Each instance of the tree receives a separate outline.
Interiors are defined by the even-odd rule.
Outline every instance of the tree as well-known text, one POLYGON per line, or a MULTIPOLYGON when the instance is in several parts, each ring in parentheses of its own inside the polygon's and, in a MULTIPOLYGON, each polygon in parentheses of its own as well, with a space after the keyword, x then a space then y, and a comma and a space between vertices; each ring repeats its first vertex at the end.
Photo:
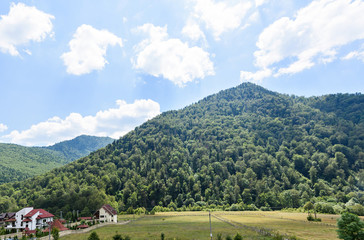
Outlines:
POLYGON ((92 232, 89 237, 88 240, 100 240, 100 239, 96 232, 92 232))
POLYGON ((117 234, 113 236, 113 240, 123 240, 122 236, 119 234, 117 234))
POLYGON ((59 238, 59 229, 57 228, 52 228, 52 232, 51 230, 52 234, 52 236, 54 240, 58 240, 59 238))
POLYGON ((363 231, 364 226, 364 222, 362 220, 361 221, 357 215, 350 213, 346 212, 341 215, 342 216, 338 219, 337 224, 339 229, 337 230, 339 239, 350 240, 360 240, 364 239, 364 229, 363 231))

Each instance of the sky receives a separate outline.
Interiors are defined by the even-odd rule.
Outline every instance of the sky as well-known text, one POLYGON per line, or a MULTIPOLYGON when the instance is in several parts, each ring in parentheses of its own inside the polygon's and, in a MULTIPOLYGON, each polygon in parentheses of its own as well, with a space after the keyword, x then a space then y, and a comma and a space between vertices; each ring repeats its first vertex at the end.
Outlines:
POLYGON ((144 122, 167 110, 177 110, 196 102, 205 97, 248 81, 277 92, 307 97, 335 93, 364 93, 364 0, 326 0, 306 1, 284 0, 161 0, 157 1, 143 0, 33 0, 13 1, 1 0, 0 5, 0 142, 31 146, 46 146, 84 134, 98 136, 107 136, 117 139, 144 122))

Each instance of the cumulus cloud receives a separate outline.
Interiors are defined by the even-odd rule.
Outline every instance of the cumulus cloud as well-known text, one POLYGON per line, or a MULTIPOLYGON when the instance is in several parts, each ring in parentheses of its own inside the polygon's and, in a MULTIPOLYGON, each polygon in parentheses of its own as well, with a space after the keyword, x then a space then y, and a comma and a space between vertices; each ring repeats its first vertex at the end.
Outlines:
POLYGON ((0 133, 5 131, 9 128, 7 126, 1 123, 0 124, 0 133))
POLYGON ((154 26, 153 24, 145 24, 139 27, 134 31, 148 34, 148 38, 144 40, 134 47, 136 54, 136 58, 132 59, 133 67, 153 76, 158 77, 162 77, 171 81, 182 88, 186 83, 191 82, 198 78, 202 79, 210 75, 214 75, 214 68, 209 53, 198 47, 192 47, 178 39, 168 37, 167 27, 154 26))
POLYGON ((241 71, 240 74, 240 78, 242 82, 259 82, 263 80, 263 79, 271 76, 272 75, 272 71, 269 69, 262 69, 264 70, 260 70, 254 73, 246 71, 241 71))
POLYGON ((196 22, 189 20, 182 30, 182 34, 187 37, 191 39, 193 41, 204 40, 202 41, 206 42, 206 38, 205 35, 202 30, 201 30, 199 25, 196 22))
POLYGON ((53 25, 51 20, 54 19, 54 16, 43 12, 34 7, 28 6, 22 3, 17 3, 19 4, 12 3, 8 15, 2 15, 0 21, 0 52, 7 53, 13 56, 20 56, 17 46, 26 44, 32 41, 36 42, 40 42, 44 40, 47 36, 53 36, 52 28, 53 30, 53 25))
POLYGON ((14 143, 29 146, 41 146, 48 145, 75 137, 84 134, 96 136, 107 136, 115 138, 118 138, 131 130, 145 121, 154 117, 160 113, 160 104, 152 100, 143 100, 135 100, 133 104, 129 104, 122 100, 116 100, 117 107, 98 112, 93 116, 83 116, 78 113, 72 113, 64 119, 56 116, 45 121, 31 126, 29 129, 22 131, 13 131, 9 134, 0 137, 0 141, 14 143))
POLYGON ((96 29, 89 25, 84 24, 77 28, 72 40, 69 43, 70 51, 62 54, 61 59, 63 60, 69 74, 80 75, 89 73, 95 70, 99 70, 103 69, 108 62, 105 58, 108 46, 113 46, 118 45, 121 47, 123 46, 122 39, 118 37, 106 30, 100 30, 96 29))
POLYGON ((253 8, 253 4, 249 1, 242 1, 234 5, 226 3, 226 1, 216 2, 212 0, 194 0, 193 15, 194 18, 200 21, 205 25, 206 29, 211 31, 215 39, 219 40, 222 33, 236 29, 240 26, 242 21, 246 15, 249 9, 253 8))
POLYGON ((293 74, 310 68, 319 63, 327 63, 331 62, 337 58, 337 49, 354 41, 364 39, 364 18, 361 16, 364 11, 364 2, 357 0, 353 1, 349 0, 318 0, 311 3, 298 11, 293 19, 286 17, 279 19, 263 30, 256 44, 258 49, 254 54, 256 62, 256 66, 262 69, 271 68, 272 70, 277 69, 273 76, 279 76, 283 74, 293 74))

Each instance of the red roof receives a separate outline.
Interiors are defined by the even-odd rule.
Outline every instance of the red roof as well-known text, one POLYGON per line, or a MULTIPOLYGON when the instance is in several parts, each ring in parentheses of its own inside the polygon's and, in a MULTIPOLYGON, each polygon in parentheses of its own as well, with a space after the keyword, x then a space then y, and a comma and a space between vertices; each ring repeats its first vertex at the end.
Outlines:
POLYGON ((30 230, 24 229, 26 230, 25 233, 26 235, 35 234, 36 234, 36 230, 30 230))
POLYGON ((54 217, 54 215, 42 209, 34 209, 32 210, 27 214, 23 217, 31 217, 39 212, 39 217, 38 215, 37 219, 47 218, 54 217))
POLYGON ((92 217, 79 217, 78 220, 92 220, 92 217))
POLYGON ((117 215, 117 211, 112 207, 108 204, 106 204, 101 207, 104 208, 109 214, 113 215, 117 215))
POLYGON ((88 228, 90 226, 88 225, 87 225, 83 224, 85 225, 80 225, 75 228, 83 228, 81 229, 85 228, 88 228))
POLYGON ((24 222, 31 222, 32 220, 27 218, 22 221, 24 222))
MULTIPOLYGON (((54 223, 53 221, 51 225, 53 227, 51 228, 56 228, 60 231, 70 230, 68 228, 64 227, 64 226, 61 222, 60 220, 56 219, 55 221, 54 219, 54 223)), ((47 229, 43 230, 43 232, 49 232, 49 228, 45 228, 47 229)))
POLYGON ((14 218, 12 218, 5 221, 6 222, 15 222, 17 220, 14 218))

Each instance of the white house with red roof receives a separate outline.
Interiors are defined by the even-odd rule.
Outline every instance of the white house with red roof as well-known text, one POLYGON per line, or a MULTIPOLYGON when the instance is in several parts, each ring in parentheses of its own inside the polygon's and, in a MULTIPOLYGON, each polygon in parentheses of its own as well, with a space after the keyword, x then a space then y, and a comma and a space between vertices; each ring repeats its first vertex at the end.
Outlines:
POLYGON ((35 230, 37 228, 42 229, 40 228, 47 227, 49 222, 53 222, 53 219, 54 215, 42 209, 35 209, 32 207, 28 207, 22 209, 15 214, 15 218, 10 220, 6 228, 7 229, 31 230, 35 230))
POLYGON ((117 212, 114 208, 107 204, 104 204, 100 209, 95 212, 94 217, 97 220, 101 222, 117 222, 117 212))

